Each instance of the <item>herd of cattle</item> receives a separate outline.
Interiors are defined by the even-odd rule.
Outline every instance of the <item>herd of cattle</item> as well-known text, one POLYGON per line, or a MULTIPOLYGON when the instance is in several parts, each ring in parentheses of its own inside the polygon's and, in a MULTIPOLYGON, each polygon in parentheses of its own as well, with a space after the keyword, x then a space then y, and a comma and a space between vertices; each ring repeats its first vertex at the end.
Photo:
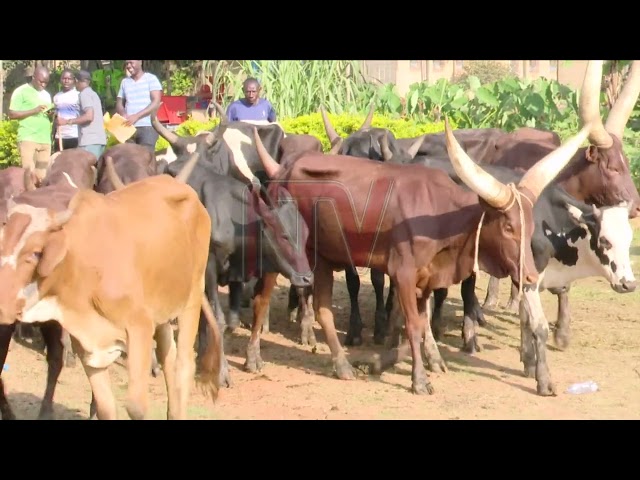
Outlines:
MULTIPOLYGON (((389 344, 385 354, 362 366, 377 374, 411 355, 413 393, 434 393, 422 360, 422 344, 429 370, 447 371, 436 342, 447 328, 440 312, 449 287, 460 282, 464 313, 462 334, 465 352, 480 350, 475 328, 485 323, 474 286, 479 269, 492 276, 484 306, 495 305, 499 278, 511 278, 510 307, 520 304, 522 361, 526 375, 535 377, 539 395, 556 395, 545 356, 549 327, 538 293, 545 288, 558 296, 559 310, 555 340, 563 349, 569 345, 568 293, 572 281, 591 276, 604 277, 616 293, 634 292, 636 284, 630 261, 632 230, 629 220, 640 214, 640 199, 621 145, 623 131, 640 92, 640 62, 634 62, 622 93, 603 125, 599 106, 603 61, 590 61, 579 98, 581 130, 563 144, 556 133, 526 127, 509 133, 498 129, 451 130, 447 121, 444 133, 397 140, 389 130, 371 127, 373 106, 361 129, 342 139, 320 109, 332 150, 325 154, 317 137, 285 133, 278 123, 228 121, 222 108, 215 104, 221 123, 214 129, 186 137, 169 130, 152 115, 153 126, 171 146, 164 155, 127 142, 111 147, 98 159, 84 150, 71 149, 55 154, 45 178, 39 183, 24 169, 12 166, 0 172, 2 228, 0 232, 0 360, 3 365, 16 325, 38 323, 47 348, 48 375, 39 418, 51 418, 54 391, 64 363, 78 355, 92 388, 90 418, 115 419, 116 405, 106 369, 123 353, 127 356, 128 379, 127 412, 132 419, 144 418, 148 403, 148 376, 162 366, 168 394, 167 418, 184 418, 194 377, 214 399, 222 386, 232 386, 221 333, 237 327, 246 284, 254 279, 251 336, 247 346, 245 368, 252 373, 261 370, 260 334, 269 329, 269 302, 279 274, 290 280, 289 316, 300 323, 301 342, 314 345, 313 323, 317 320, 325 334, 337 377, 347 380, 356 376, 337 335, 332 310, 333 271, 344 270, 352 308, 345 344, 361 345, 362 322, 358 305, 360 282, 356 267, 369 267, 376 298, 374 342, 389 344), (226 319, 218 294, 218 286, 229 286, 229 311, 226 319), (385 274, 390 280, 388 298, 383 297, 385 274), (433 309, 426 306, 433 292, 433 309)), ((0 411, 3 419, 15 419, 0 377, 0 411)))

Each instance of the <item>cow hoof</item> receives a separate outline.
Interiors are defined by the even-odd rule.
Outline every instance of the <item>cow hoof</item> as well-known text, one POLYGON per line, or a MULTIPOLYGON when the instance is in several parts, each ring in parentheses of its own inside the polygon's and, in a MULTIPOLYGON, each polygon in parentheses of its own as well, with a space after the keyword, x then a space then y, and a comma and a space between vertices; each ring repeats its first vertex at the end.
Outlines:
POLYGON ((474 354, 482 351, 482 348, 479 343, 477 337, 475 337, 471 339, 471 340, 464 343, 462 349, 463 352, 472 355, 474 354))
POLYGON ((360 334, 353 334, 350 332, 348 332, 345 341, 345 345, 348 346, 361 346, 362 344, 362 338, 360 334))
POLYGON ((231 312, 228 317, 227 320, 227 329, 231 332, 232 332, 237 329, 240 325, 241 324, 239 314, 236 312, 231 312))
POLYGON ((535 378, 536 371, 536 367, 535 365, 527 366, 525 364, 524 369, 524 376, 528 378, 535 378))
POLYGON ((428 362, 428 366, 429 370, 435 373, 445 373, 447 372, 447 368, 445 363, 443 359, 439 358, 440 359, 429 359, 428 362))
POLYGON ((338 378, 342 380, 355 380, 356 376, 355 377, 355 372, 353 368, 346 359, 347 358, 343 358, 335 361, 334 366, 335 373, 338 378))
POLYGON ((227 365, 226 367, 221 369, 219 376, 219 382, 220 388, 230 388, 232 387, 232 383, 228 367, 227 365))
POLYGON ((418 395, 422 395, 426 394, 433 395, 435 392, 435 390, 431 383, 430 383, 426 378, 420 381, 416 381, 412 382, 412 393, 418 395))
POLYGON ((250 373, 256 373, 262 370, 263 366, 263 362, 259 354, 257 354, 247 358, 244 365, 245 369, 250 373))
POLYGON ((505 310, 511 313, 518 313, 519 309, 519 301, 512 299, 511 298, 505 306, 505 310))
POLYGON ((306 324, 303 322, 301 326, 301 344, 304 346, 308 346, 315 347, 316 343, 316 339, 312 324, 306 324))
POLYGON ((554 397, 558 395, 557 394, 556 389, 553 383, 549 382, 538 382, 537 387, 537 391, 538 395, 547 397, 552 396, 554 397))
POLYGON ((158 378, 161 372, 161 368, 158 366, 154 366, 156 367, 153 367, 151 372, 153 377, 156 378, 158 378))
POLYGON ((569 337, 569 333, 565 331, 559 330, 555 330, 554 335, 554 342, 557 348, 564 350, 568 348, 570 342, 569 337))

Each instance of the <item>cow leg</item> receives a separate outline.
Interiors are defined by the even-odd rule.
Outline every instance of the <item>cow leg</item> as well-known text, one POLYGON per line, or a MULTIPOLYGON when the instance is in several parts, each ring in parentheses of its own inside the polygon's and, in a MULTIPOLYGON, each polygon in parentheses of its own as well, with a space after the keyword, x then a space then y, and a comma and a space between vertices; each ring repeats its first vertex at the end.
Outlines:
MULTIPOLYGON (((225 318, 219 296, 218 287, 218 274, 217 265, 211 254, 207 264, 205 278, 205 292, 215 316, 221 333, 225 331, 225 318)), ((206 350, 208 339, 208 325, 205 316, 201 312, 198 327, 197 356, 199 362, 206 350)))
POLYGON ((175 369, 177 351, 173 329, 171 323, 167 323, 157 326, 154 336, 157 345, 156 349, 159 361, 162 366, 165 382, 167 394, 167 418, 172 418, 177 414, 176 407, 177 407, 175 369))
POLYGON ((360 286, 360 280, 356 268, 345 268, 345 274, 347 287, 350 299, 351 310, 347 335, 345 341, 345 345, 350 346, 358 346, 362 344, 362 339, 361 335, 363 323, 362 322, 359 309, 358 298, 360 286))
POLYGON ((338 378, 345 380, 355 380, 355 375, 353 368, 346 357, 344 350, 339 341, 335 327, 334 318, 331 308, 332 302, 333 280, 333 270, 329 264, 319 256, 316 266, 315 276, 313 288, 313 303, 316 319, 322 328, 325 334, 326 340, 331 352, 334 369, 338 378))
POLYGON ((155 347, 152 347, 151 354, 151 373, 154 378, 156 378, 160 373, 160 365, 158 359, 157 353, 155 347))
POLYGON ((385 276, 384 272, 376 269, 372 269, 370 275, 371 281, 374 289, 376 300, 376 307, 374 319, 374 343, 377 345, 383 345, 388 329, 388 317, 385 306, 384 297, 384 290, 385 276))
POLYGON ((307 287, 298 289, 298 295, 299 303, 298 312, 298 317, 300 321, 301 329, 301 344, 315 347, 317 343, 313 327, 315 320, 312 306, 313 298, 311 289, 307 287))
POLYGON ((494 307, 498 304, 499 286, 499 279, 495 277, 491 276, 489 280, 487 288, 487 292, 483 306, 486 308, 490 307, 494 307))
POLYGON ((66 330, 63 329, 62 337, 63 351, 64 367, 71 368, 75 367, 76 363, 76 356, 73 350, 69 334, 66 330))
MULTIPOLYGON (((108 368, 97 368, 91 367, 85 364, 84 360, 80 360, 84 369, 89 381, 92 391, 92 399, 90 409, 90 418, 102 420, 117 420, 117 412, 115 400, 111 388, 108 368)), ((149 372, 146 370, 145 375, 149 372)))
MULTIPOLYGON (((240 312, 243 290, 244 289, 243 282, 237 281, 229 281, 229 315, 227 319, 227 327, 231 333, 232 332, 241 325, 240 312)), ((245 322, 244 326, 249 327, 245 322)))
MULTIPOLYGON (((397 301, 400 305, 405 318, 405 328, 411 351, 412 361, 412 392, 416 394, 434 393, 434 389, 427 376, 422 359, 422 343, 423 335, 428 336, 433 340, 429 318, 430 314, 425 306, 431 292, 425 291, 422 297, 416 301, 416 277, 415 268, 401 266, 395 276, 397 288, 397 301)), ((439 353, 426 352, 427 357, 435 358, 439 353)), ((437 352, 435 341, 427 347, 431 350, 434 345, 437 352)), ((425 339, 425 350, 428 343, 425 339)))
POLYGON ((39 413, 39 419, 49 419, 53 418, 53 399, 58 379, 63 367, 64 361, 64 347, 62 342, 63 334, 63 327, 56 321, 51 321, 40 324, 40 328, 47 352, 46 356, 48 368, 46 387, 39 413))
POLYGON ((15 420, 16 418, 8 401, 4 387, 4 384, 2 380, 2 374, 12 336, 16 327, 16 323, 8 325, 0 325, 0 413, 2 416, 2 420, 15 420))
MULTIPOLYGON (((193 354, 193 347, 197 332, 198 326, 198 321, 202 306, 202 290, 194 289, 185 309, 181 313, 178 317, 178 325, 179 331, 177 347, 176 368, 176 400, 175 417, 172 419, 187 419, 187 407, 189 399, 191 386, 193 381, 196 368, 195 361, 193 354)), ((220 352, 221 364, 220 376, 226 364, 226 358, 223 351, 220 352)), ((224 336, 220 333, 220 337, 224 336)))
POLYGON ((569 346, 570 340, 570 321, 569 298, 569 292, 572 285, 568 285, 560 289, 549 289, 549 291, 557 296, 558 307, 557 312, 556 328, 554 332, 554 342, 557 347, 563 350, 569 346))
POLYGON ((446 322, 443 318, 442 311, 442 307, 448 295, 448 289, 444 288, 434 290, 433 294, 434 298, 434 305, 431 326, 433 335, 435 340, 441 341, 447 328, 446 322))
POLYGON ((505 310, 510 311, 514 313, 518 311, 518 307, 520 302, 518 288, 512 283, 511 287, 510 298, 505 306, 505 310))
POLYGON ((535 354, 535 375, 537 383, 537 391, 540 396, 556 396, 555 386, 552 383, 546 357, 546 345, 549 329, 546 317, 542 308, 538 288, 525 288, 523 298, 520 303, 521 331, 528 329, 530 335, 526 336, 522 335, 521 343, 522 349, 521 358, 524 364, 525 370, 525 375, 530 375, 532 368, 532 359, 529 350, 533 342, 535 354))
POLYGON ((461 294, 463 302, 463 318, 462 335, 463 345, 462 350, 468 353, 473 354, 482 350, 481 346, 479 342, 476 330, 476 323, 481 324, 486 324, 484 317, 475 292, 475 274, 463 281, 461 285, 461 294))
POLYGON ((251 336, 247 346, 246 355, 246 360, 244 366, 246 370, 252 373, 256 373, 262 369, 263 363, 260 354, 260 336, 262 324, 265 314, 269 310, 271 296, 277 282, 278 273, 268 273, 259 279, 255 286, 255 290, 253 306, 253 320, 251 336))
POLYGON ((128 322, 127 332, 127 354, 128 383, 126 409, 129 416, 132 420, 140 420, 144 419, 148 406, 148 373, 151 367, 151 357, 149 353, 152 347, 155 330, 153 322, 143 311, 137 310, 136 315, 136 322, 128 322))
POLYGON ((299 314, 299 310, 298 310, 300 299, 296 288, 292 285, 290 285, 289 292, 287 309, 289 317, 289 323, 295 323, 299 314))

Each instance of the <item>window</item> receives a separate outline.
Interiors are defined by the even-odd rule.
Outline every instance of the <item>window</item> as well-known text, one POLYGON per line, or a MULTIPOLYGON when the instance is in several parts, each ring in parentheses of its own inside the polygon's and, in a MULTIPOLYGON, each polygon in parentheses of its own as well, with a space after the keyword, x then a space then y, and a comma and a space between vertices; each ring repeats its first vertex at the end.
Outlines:
POLYGON ((536 71, 537 71, 538 67, 538 60, 530 60, 529 63, 529 69, 531 72, 536 71))
POLYGON ((549 60, 549 70, 552 72, 556 72, 558 68, 558 60, 549 60))
POLYGON ((434 59, 433 64, 434 71, 440 71, 443 69, 446 62, 447 61, 439 60, 435 60, 434 59))
POLYGON ((420 67, 420 61, 418 60, 410 60, 410 68, 413 69, 419 69, 420 67))

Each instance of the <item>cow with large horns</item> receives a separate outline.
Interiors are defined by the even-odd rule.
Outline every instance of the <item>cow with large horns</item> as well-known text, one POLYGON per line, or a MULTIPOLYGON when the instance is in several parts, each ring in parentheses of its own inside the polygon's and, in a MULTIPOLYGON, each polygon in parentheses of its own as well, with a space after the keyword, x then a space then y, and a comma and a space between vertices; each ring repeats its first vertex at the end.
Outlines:
MULTIPOLYGON (((422 363, 420 344, 424 335, 425 352, 431 369, 444 371, 446 367, 440 355, 429 325, 428 298, 433 289, 448 287, 470 276, 476 264, 497 277, 509 276, 522 287, 537 284, 537 274, 531 250, 533 227, 532 209, 539 194, 566 164, 587 136, 588 127, 541 160, 523 176, 518 184, 503 184, 470 159, 454 138, 446 121, 448 153, 456 171, 471 190, 459 186, 444 172, 419 165, 399 165, 342 155, 306 154, 285 170, 260 147, 260 137, 255 133, 259 154, 270 180, 269 193, 273 195, 277 187, 284 186, 298 203, 298 208, 311 230, 308 245, 310 258, 315 259, 313 301, 317 320, 324 329, 338 378, 354 379, 354 372, 337 337, 331 307, 333 271, 358 266, 375 268, 389 275, 396 287, 391 318, 404 314, 407 336, 413 360, 412 373, 412 390, 416 393, 434 393, 422 363)), ((554 393, 545 355, 548 326, 543 312, 534 312, 529 328, 536 341, 536 375, 538 391, 542 396, 554 393)), ((391 357, 395 360, 407 347, 406 341, 391 357)))

